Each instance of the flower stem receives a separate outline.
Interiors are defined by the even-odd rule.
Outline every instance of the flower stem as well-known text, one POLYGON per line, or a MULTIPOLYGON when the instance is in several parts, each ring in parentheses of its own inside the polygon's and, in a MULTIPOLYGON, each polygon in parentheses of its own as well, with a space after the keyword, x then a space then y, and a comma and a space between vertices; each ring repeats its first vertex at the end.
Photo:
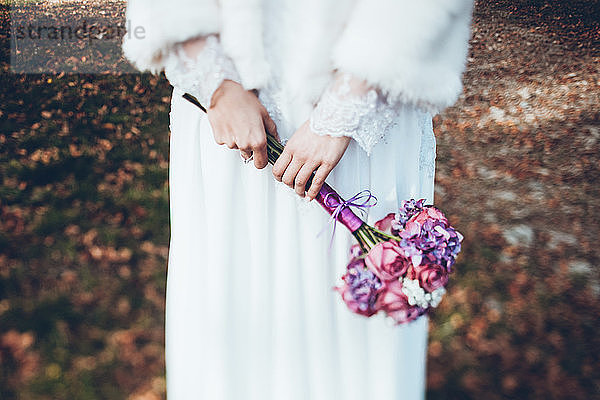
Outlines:
POLYGON ((397 241, 401 241, 401 238, 397 236, 386 234, 386 233, 374 228, 370 227, 371 229, 371 231, 374 236, 387 241, 389 239, 397 241))

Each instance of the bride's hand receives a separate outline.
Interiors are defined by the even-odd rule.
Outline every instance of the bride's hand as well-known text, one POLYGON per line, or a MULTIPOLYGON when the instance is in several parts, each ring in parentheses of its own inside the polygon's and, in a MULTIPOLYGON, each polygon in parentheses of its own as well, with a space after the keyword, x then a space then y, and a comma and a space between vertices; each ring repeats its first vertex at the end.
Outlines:
POLYGON ((296 191, 301 197, 305 197, 305 187, 313 171, 317 170, 310 187, 306 194, 309 200, 314 200, 330 172, 337 164, 343 155, 351 139, 345 136, 337 137, 315 134, 310 128, 309 121, 306 121, 292 136, 286 144, 283 152, 273 167, 273 174, 278 181, 282 181, 296 191))
POLYGON ((268 165, 266 138, 266 130, 278 139, 276 126, 270 117, 267 111, 253 92, 245 90, 239 83, 229 80, 225 80, 213 94, 210 107, 207 111, 207 115, 212 128, 215 141, 220 145, 225 145, 231 149, 239 149, 244 159, 248 159, 252 154, 256 168, 261 169, 268 165))

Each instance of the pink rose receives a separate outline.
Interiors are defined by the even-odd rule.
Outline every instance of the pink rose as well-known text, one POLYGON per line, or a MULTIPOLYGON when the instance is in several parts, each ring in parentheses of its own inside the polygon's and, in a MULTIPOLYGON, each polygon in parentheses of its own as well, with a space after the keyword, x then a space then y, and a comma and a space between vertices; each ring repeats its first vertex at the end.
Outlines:
POLYGON ((442 221, 447 222, 447 219, 444 214, 440 210, 435 207, 431 206, 426 208, 427 214, 432 218, 442 221))
POLYGON ((390 234, 391 234, 392 226, 393 221, 394 222, 395 218, 395 214, 390 212, 387 216, 380 220, 376 222, 375 221, 374 227, 379 230, 385 233, 390 234))
POLYGON ((409 219, 408 223, 415 222, 422 226, 429 217, 430 219, 427 209, 424 209, 409 219))
POLYGON ((400 237, 407 239, 411 238, 412 237, 419 236, 421 232, 422 223, 419 222, 411 219, 407 222, 404 230, 400 232, 400 237))
POLYGON ((447 269, 435 263, 425 263, 411 269, 408 275, 410 279, 418 279, 421 287, 426 291, 430 293, 439 288, 447 285, 449 278, 447 269))
POLYGON ((385 281, 395 279, 404 275, 407 271, 411 264, 410 259, 405 256, 402 248, 397 243, 389 241, 379 243, 369 251, 365 259, 365 263, 367 266, 376 276, 385 281))
POLYGON ((376 308, 381 310, 394 319, 398 324, 412 321, 421 315, 425 313, 425 309, 417 306, 412 306, 408 304, 408 300, 406 296, 402 291, 402 283, 396 279, 392 281, 386 282, 384 290, 378 298, 376 308))
POLYGON ((434 207, 427 207, 421 211, 417 214, 411 217, 408 223, 413 222, 417 222, 421 226, 423 226, 425 222, 429 219, 438 220, 446 223, 448 222, 444 214, 438 209, 434 207))

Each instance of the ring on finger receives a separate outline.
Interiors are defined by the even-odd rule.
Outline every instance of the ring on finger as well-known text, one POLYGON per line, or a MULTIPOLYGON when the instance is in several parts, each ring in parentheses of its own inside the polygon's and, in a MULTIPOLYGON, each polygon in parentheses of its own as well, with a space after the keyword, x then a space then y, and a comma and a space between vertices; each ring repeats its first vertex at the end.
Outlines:
POLYGON ((241 156, 243 160, 244 163, 246 164, 250 163, 253 159, 253 154, 251 154, 250 157, 246 158, 246 159, 242 156, 241 156))

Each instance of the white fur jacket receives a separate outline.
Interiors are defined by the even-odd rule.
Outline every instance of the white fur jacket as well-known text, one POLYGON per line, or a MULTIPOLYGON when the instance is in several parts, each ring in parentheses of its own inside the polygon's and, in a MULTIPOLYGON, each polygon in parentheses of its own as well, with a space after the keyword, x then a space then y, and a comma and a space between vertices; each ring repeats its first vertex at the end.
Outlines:
POLYGON ((234 63, 243 86, 247 89, 262 89, 277 75, 285 87, 281 89, 292 102, 305 113, 314 105, 334 76, 333 71, 344 71, 364 80, 391 98, 423 106, 431 111, 438 111, 454 103, 462 90, 461 79, 466 60, 473 0, 194 0, 128 0, 127 17, 131 30, 141 26, 144 32, 143 39, 130 34, 125 36, 123 46, 126 57, 142 70, 159 71, 165 67, 165 57, 176 43, 195 37, 217 33, 224 51, 234 63), (282 53, 278 58, 268 57, 274 51, 282 53))

